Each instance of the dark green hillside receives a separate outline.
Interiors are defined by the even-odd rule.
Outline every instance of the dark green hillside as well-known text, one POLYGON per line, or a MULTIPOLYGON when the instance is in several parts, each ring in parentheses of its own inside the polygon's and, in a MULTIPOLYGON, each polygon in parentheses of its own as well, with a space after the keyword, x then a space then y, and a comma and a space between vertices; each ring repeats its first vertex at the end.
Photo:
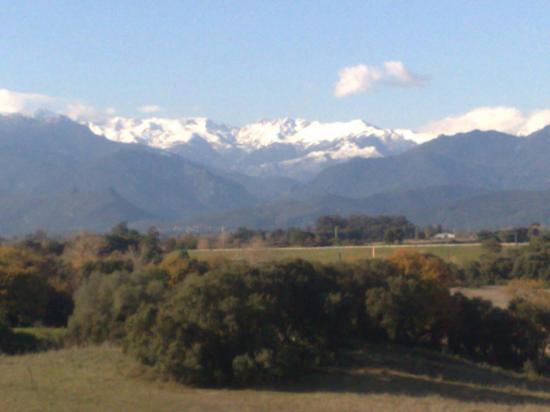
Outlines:
POLYGON ((131 145, 111 142, 90 132, 88 128, 61 117, 44 119, 36 119, 19 116, 0 116, 0 227, 3 234, 13 234, 45 228, 55 232, 76 229, 106 228, 121 220, 132 221, 147 218, 161 220, 186 218, 200 213, 232 210, 252 203, 256 200, 240 184, 220 176, 178 156, 138 145, 131 145))
POLYGON ((546 128, 526 138, 520 138, 493 131, 485 132, 477 131, 451 136, 442 136, 434 140, 416 147, 400 155, 383 158, 355 159, 344 164, 331 167, 322 172, 305 187, 304 194, 324 193, 357 198, 362 198, 376 193, 438 185, 460 185, 486 188, 492 190, 527 189, 540 190, 550 188, 550 163, 548 159, 550 155, 550 128, 546 128))
POLYGON ((7 234, 30 233, 39 229, 51 232, 72 232, 83 228, 96 231, 106 231, 114 222, 127 221, 139 221, 154 218, 151 214, 131 204, 114 191, 110 190, 105 192, 86 192, 82 193, 76 192, 47 196, 28 196, 6 197, 0 198, 0 233, 7 234))

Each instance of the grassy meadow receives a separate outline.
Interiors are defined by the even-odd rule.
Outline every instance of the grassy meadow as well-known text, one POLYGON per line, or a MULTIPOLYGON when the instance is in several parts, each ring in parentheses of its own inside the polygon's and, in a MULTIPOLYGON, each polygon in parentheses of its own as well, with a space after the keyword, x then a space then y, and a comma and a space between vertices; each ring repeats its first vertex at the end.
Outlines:
POLYGON ((158 379, 154 372, 125 355, 117 346, 102 346, 76 347, 55 351, 0 358, 0 410, 5 412, 20 411, 106 411, 293 411, 455 411, 542 411, 550 409, 550 381, 546 379, 529 380, 518 374, 473 364, 453 357, 407 348, 372 345, 346 355, 338 367, 320 370, 295 383, 272 387, 248 389, 197 389, 158 379))
MULTIPOLYGON (((481 245, 476 243, 469 244, 448 244, 414 245, 409 244, 399 245, 371 245, 359 246, 305 247, 265 248, 220 249, 201 249, 188 251, 191 256, 200 259, 207 259, 224 258, 232 260, 245 260, 255 263, 264 261, 291 258, 298 258, 325 263, 340 261, 346 261, 351 262, 374 257, 385 258, 401 249, 412 249, 421 253, 430 253, 456 263, 462 263, 466 261, 477 259, 483 252, 481 245)), ((505 245, 505 247, 518 247, 514 245, 505 245)))

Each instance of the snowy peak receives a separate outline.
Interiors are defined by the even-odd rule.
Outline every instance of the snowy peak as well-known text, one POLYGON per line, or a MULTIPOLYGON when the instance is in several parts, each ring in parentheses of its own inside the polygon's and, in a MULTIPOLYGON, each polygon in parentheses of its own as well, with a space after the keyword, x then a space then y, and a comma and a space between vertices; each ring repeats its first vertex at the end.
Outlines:
POLYGON ((286 118, 271 120, 264 120, 246 125, 240 128, 230 128, 222 124, 218 124, 206 118, 183 118, 179 119, 157 118, 149 118, 141 119, 118 117, 113 117, 102 122, 88 124, 91 130, 112 140, 127 143, 140 143, 163 149, 168 149, 174 145, 187 143, 194 137, 200 137, 209 143, 221 147, 236 145, 246 150, 251 150, 268 147, 274 144, 289 144, 309 147, 327 143, 364 137, 374 137, 384 142, 404 140, 414 141, 417 134, 409 130, 397 130, 377 128, 361 120, 354 120, 346 122, 336 122, 324 123, 302 119, 292 119, 286 118))
POLYGON ((141 119, 114 117, 101 122, 89 124, 90 130, 118 142, 143 144, 157 148, 171 151, 198 162, 217 168, 226 167, 250 174, 273 175, 282 175, 302 179, 310 176, 328 165, 344 161, 356 157, 380 157, 400 153, 414 146, 419 135, 409 130, 382 129, 369 124, 361 120, 353 120, 345 122, 324 122, 285 118, 270 120, 264 120, 238 127, 231 128, 214 122, 206 118, 185 118, 173 119, 156 117, 141 119))
POLYGON ((101 123, 90 123, 89 127, 94 133, 106 136, 110 140, 126 143, 139 143, 162 149, 169 149, 177 145, 189 143, 195 137, 199 137, 218 148, 227 148, 234 145, 234 137, 232 133, 226 126, 217 124, 206 118, 186 118, 178 119, 158 118, 134 119, 136 118, 113 117, 101 123))
POLYGON ((247 125, 237 130, 236 137, 238 143, 244 146, 248 146, 257 148, 264 147, 277 143, 299 144, 305 147, 309 147, 325 143, 360 137, 375 137, 383 141, 403 139, 403 137, 399 132, 378 128, 366 123, 362 120, 354 120, 346 122, 338 122, 322 123, 318 121, 309 121, 302 119, 289 119, 285 118, 269 121, 262 121, 247 125))

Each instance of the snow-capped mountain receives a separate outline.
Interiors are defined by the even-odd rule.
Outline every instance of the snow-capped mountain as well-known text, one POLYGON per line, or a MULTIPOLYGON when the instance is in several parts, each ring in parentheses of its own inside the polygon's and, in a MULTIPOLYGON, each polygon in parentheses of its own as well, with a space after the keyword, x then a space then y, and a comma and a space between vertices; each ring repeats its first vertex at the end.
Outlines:
POLYGON ((223 125, 217 124, 205 118, 185 118, 179 119, 155 118, 138 119, 134 118, 112 117, 100 123, 89 123, 89 127, 94 133, 102 135, 111 140, 126 143, 139 143, 162 149, 169 149, 176 145, 189 143, 192 138, 198 136, 216 148, 227 148, 235 145, 235 139, 232 131, 223 125))
POLYGON ((183 118, 179 119, 155 118, 138 119, 119 117, 113 117, 102 122, 90 123, 89 127, 94 133, 106 136, 110 140, 127 143, 138 143, 174 152, 197 162, 216 168, 226 168, 254 175, 279 175, 302 179, 308 178, 326 166, 356 157, 380 157, 400 153, 415 145, 422 136, 409 130, 382 129, 371 125, 361 120, 325 123, 300 119, 281 119, 260 121, 238 128, 216 123, 206 118, 183 118))

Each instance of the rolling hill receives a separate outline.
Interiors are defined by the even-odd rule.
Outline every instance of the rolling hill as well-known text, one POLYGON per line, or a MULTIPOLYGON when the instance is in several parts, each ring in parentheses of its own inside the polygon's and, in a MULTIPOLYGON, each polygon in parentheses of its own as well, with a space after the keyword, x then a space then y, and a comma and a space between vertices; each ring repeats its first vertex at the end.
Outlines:
POLYGON ((116 143, 91 133, 88 128, 62 117, 40 119, 17 116, 1 116, 0 121, 0 227, 2 234, 21 233, 32 229, 47 228, 53 231, 64 231, 78 228, 97 229, 110 226, 121 220, 134 221, 144 219, 166 220, 187 218, 199 213, 231 210, 255 203, 256 199, 242 186, 234 181, 217 175, 208 170, 177 155, 139 145, 116 143))
POLYGON ((373 159, 353 159, 346 163, 329 167, 320 173, 302 189, 302 196, 310 196, 314 194, 329 194, 359 198, 382 192, 411 189, 439 185, 460 185, 497 190, 526 189, 535 190, 544 190, 550 188, 550 164, 547 160, 550 153, 550 126, 525 138, 491 131, 487 132, 476 131, 452 136, 443 136, 413 148, 400 155, 373 159))
MULTIPOLYGON (((265 170, 265 174, 251 175, 216 161, 219 152, 210 159, 217 167, 208 168, 177 153, 170 139, 170 150, 155 148, 149 144, 119 143, 91 133, 90 128, 63 117, 26 117, 13 115, 0 118, 0 235, 20 234, 42 229, 55 233, 84 229, 102 231, 123 220, 142 228, 152 224, 171 231, 229 229, 241 226, 267 228, 311 225, 317 217, 328 214, 400 214, 421 225, 444 223, 448 229, 478 229, 530 224, 534 221, 550 225, 550 128, 546 128, 526 137, 518 137, 497 132, 474 131, 453 136, 443 136, 398 154, 386 153, 386 157, 356 158, 328 167, 306 183, 265 170)), ((241 129, 241 140, 258 149, 248 154, 262 164, 285 159, 291 143, 299 145, 314 142, 311 130, 321 130, 329 141, 342 143, 342 138, 328 134, 328 125, 286 121, 241 129), (262 141, 259 130, 269 131, 262 141), (304 133, 304 142, 297 138, 304 133)), ((235 130, 221 129, 225 134, 210 136, 211 144, 234 149, 235 130)), ((184 150, 191 150, 197 137, 191 134, 184 150)), ((402 139, 381 133, 378 142, 402 139)), ((154 142, 164 142, 159 134, 154 142)))
POLYGON ((360 199, 349 198, 332 195, 320 195, 302 199, 287 199, 221 214, 207 214, 182 223, 198 230, 217 230, 221 227, 228 229, 243 227, 262 229, 273 229, 283 227, 296 227, 312 225, 319 216, 338 214, 343 215, 357 214, 380 215, 403 215, 416 224, 421 225, 442 225, 449 230, 466 230, 495 229, 519 226, 527 226, 535 222, 550 227, 550 190, 544 191, 514 190, 491 191, 487 189, 455 185, 447 185, 379 193, 360 199))

